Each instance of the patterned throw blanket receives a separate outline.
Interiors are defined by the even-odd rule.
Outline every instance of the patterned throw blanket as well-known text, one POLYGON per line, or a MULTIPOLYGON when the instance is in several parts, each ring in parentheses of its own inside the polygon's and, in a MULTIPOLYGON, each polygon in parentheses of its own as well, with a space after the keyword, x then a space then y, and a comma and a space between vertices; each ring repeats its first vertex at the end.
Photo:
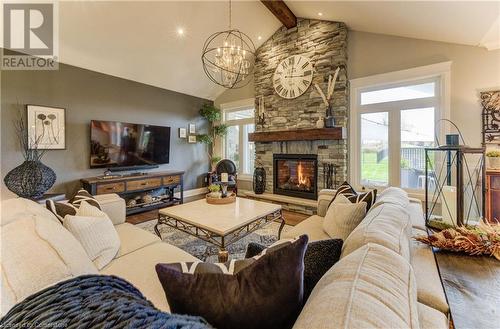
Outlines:
POLYGON ((34 294, 12 308, 0 321, 0 328, 141 328, 182 329, 206 329, 213 328, 203 319, 198 317, 165 313, 158 310, 132 285, 123 279, 113 276, 87 275, 78 277, 59 283, 34 294))

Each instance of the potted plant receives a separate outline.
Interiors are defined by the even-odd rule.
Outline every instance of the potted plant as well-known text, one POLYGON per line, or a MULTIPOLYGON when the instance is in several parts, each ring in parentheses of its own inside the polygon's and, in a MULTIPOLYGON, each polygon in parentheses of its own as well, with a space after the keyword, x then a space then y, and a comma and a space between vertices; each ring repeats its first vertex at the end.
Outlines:
POLYGON ((490 151, 486 153, 486 156, 488 160, 488 168, 491 169, 500 169, 500 151, 495 151, 490 151))
POLYGON ((214 143, 220 138, 224 137, 227 133, 228 127, 224 124, 219 124, 222 118, 222 114, 220 109, 211 104, 205 104, 199 112, 202 117, 207 120, 209 125, 207 134, 201 134, 197 136, 197 142, 205 144, 207 147, 207 154, 209 158, 210 164, 210 169, 212 169, 213 165, 217 163, 220 159, 219 157, 217 161, 216 160, 218 158, 213 155, 214 151, 214 143))
POLYGON ((220 193, 221 188, 220 185, 214 184, 212 184, 208 186, 208 190, 211 192, 208 195, 209 197, 214 198, 221 198, 221 191, 220 193))

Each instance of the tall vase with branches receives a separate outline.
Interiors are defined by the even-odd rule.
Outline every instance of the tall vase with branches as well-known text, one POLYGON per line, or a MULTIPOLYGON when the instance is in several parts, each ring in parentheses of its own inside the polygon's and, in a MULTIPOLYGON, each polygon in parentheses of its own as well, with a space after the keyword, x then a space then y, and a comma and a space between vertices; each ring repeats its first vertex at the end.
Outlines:
POLYGON ((215 143, 221 138, 227 135, 228 126, 220 123, 222 118, 222 114, 220 109, 211 104, 204 104, 199 113, 202 117, 208 121, 208 134, 201 134, 197 136, 197 141, 206 145, 207 149, 207 153, 210 163, 211 169, 222 157, 214 155, 215 147, 215 143))
POLYGON ((18 116, 14 121, 13 125, 22 153, 24 159, 23 163, 12 170, 5 176, 4 183, 10 191, 21 197, 35 199, 40 198, 49 189, 53 186, 56 180, 56 175, 54 171, 42 163, 41 160, 47 150, 38 148, 43 135, 41 135, 34 139, 28 136, 27 120, 23 112, 22 106, 17 104, 18 116))

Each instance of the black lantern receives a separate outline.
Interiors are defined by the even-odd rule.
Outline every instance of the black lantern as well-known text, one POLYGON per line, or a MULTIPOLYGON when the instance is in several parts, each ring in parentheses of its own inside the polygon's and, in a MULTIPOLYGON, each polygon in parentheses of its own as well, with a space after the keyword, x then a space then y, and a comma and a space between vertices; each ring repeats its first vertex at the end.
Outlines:
POLYGON ((266 182, 266 173, 264 168, 262 167, 256 167, 254 171, 253 184, 253 189, 256 194, 263 194, 265 190, 266 182))
POLYGON ((434 148, 425 148, 425 188, 426 224, 431 227, 446 226, 456 226, 477 225, 483 218, 485 206, 484 199, 484 149, 457 145, 447 145, 434 148))

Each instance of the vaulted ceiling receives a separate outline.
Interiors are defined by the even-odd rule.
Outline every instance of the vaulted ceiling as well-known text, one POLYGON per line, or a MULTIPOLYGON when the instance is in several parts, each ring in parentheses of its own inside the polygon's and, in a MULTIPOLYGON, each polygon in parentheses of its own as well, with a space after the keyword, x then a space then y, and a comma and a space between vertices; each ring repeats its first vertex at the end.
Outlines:
MULTIPOLYGON (((113 2, 72 1, 59 3, 60 58, 61 62, 187 94, 210 99, 216 98, 224 90, 208 80, 203 71, 200 58, 204 41, 210 34, 228 28, 228 3, 223 1, 113 2), (180 28, 183 32, 181 37, 178 32, 180 28)), ((448 2, 341 1, 285 1, 297 17, 343 21, 353 30, 401 36, 492 48, 500 48, 500 2, 492 1, 448 2)), ((282 25, 259 1, 234 1, 233 6, 233 26, 248 34, 258 47, 282 25)))

